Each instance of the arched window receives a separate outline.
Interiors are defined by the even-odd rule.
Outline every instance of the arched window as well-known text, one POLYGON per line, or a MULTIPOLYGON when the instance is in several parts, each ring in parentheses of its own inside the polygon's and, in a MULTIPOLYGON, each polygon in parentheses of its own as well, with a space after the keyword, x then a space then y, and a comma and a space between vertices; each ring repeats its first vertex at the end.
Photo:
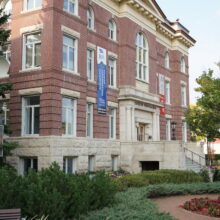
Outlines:
POLYGON ((87 27, 90 29, 94 29, 94 13, 92 8, 90 6, 87 10, 87 27))
POLYGON ((117 30, 115 22, 112 20, 110 20, 108 25, 109 33, 109 39, 114 40, 116 40, 116 30, 117 30))
POLYGON ((185 61, 183 55, 181 58, 181 62, 180 60, 181 64, 181 72, 184 73, 185 73, 186 68, 185 67, 185 61))
POLYGON ((165 64, 165 68, 169 69, 170 65, 169 61, 170 63, 169 58, 169 54, 167 51, 165 54, 165 61, 164 59, 165 64))
POLYGON ((138 33, 136 36, 136 63, 137 79, 139 79, 148 82, 149 78, 149 53, 148 44, 146 39, 142 33, 138 33))

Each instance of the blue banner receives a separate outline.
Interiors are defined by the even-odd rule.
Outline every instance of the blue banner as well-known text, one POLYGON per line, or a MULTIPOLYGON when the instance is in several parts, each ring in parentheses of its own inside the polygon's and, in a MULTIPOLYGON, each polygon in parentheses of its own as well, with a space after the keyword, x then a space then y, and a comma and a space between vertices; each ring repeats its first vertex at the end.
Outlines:
POLYGON ((98 60, 98 68, 97 81, 98 85, 97 94, 97 101, 98 113, 103 114, 107 113, 106 112, 107 100, 107 83, 106 74, 107 70, 106 63, 106 50, 102 48, 98 47, 98 52, 97 56, 98 60))

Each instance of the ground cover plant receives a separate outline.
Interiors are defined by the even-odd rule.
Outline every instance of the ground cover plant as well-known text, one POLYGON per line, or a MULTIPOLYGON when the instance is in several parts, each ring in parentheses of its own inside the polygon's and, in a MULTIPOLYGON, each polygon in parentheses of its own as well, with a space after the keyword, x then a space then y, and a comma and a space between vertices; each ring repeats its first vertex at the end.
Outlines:
POLYGON ((189 200, 191 201, 186 201, 184 204, 179 206, 181 208, 183 208, 189 211, 191 211, 198 214, 215 217, 220 217, 220 196, 219 198, 215 200, 211 200, 208 198, 196 198, 189 200))
POLYGON ((55 220, 72 219, 76 218, 81 214, 86 213, 89 211, 99 209, 111 204, 114 202, 115 188, 109 178, 103 172, 99 172, 95 175, 85 174, 68 175, 61 171, 57 164, 53 164, 50 168, 41 170, 37 173, 33 171, 24 176, 18 176, 15 170, 8 167, 4 167, 0 169, 0 187, 1 191, 0 196, 0 209, 21 208, 22 216, 27 217, 30 219, 34 217, 39 218, 42 216, 48 216, 47 220, 55 220))

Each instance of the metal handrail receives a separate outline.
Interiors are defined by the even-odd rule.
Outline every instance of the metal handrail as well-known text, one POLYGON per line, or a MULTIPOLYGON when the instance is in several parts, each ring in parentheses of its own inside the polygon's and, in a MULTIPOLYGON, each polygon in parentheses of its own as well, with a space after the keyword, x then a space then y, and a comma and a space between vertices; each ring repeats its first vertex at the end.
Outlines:
POLYGON ((186 155, 186 157, 187 157, 192 160, 192 163, 196 162, 197 163, 201 165, 199 166, 205 166, 201 163, 201 159, 205 159, 203 160, 206 161, 206 158, 197 153, 194 152, 185 147, 184 148, 184 152, 188 152, 187 151, 191 153, 192 157, 190 158, 186 155), (197 161, 195 161, 194 156, 195 155, 199 157, 199 162, 197 161))

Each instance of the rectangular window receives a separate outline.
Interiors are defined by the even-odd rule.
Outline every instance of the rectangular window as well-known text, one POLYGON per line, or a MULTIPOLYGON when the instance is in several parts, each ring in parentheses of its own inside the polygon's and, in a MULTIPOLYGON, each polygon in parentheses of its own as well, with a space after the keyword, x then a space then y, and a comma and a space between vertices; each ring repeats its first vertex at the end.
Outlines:
POLYGON ((21 158, 21 174, 27 174, 29 170, 30 169, 34 169, 32 170, 38 171, 38 159, 36 158, 21 158))
POLYGON ((110 108, 109 111, 109 138, 111 139, 115 139, 116 137, 116 109, 112 108, 110 108))
POLYGON ((26 11, 37 9, 42 7, 42 0, 25 0, 25 10, 28 10, 26 11))
POLYGON ((8 116, 7 112, 10 110, 7 109, 7 105, 4 101, 4 103, 0 103, 0 125, 6 125, 7 123, 8 117, 6 116, 8 116))
POLYGON ((87 76, 88 80, 89 80, 93 81, 94 79, 94 50, 90 49, 87 49, 87 76))
POLYGON ((72 38, 68 36, 63 36, 63 69, 68 70, 73 72, 77 72, 77 54, 76 39, 72 38))
POLYGON ((166 104, 170 104, 170 83, 171 82, 167 81, 165 83, 165 92, 166 104))
POLYGON ((62 134, 64 135, 71 136, 75 136, 76 134, 76 100, 70 98, 64 97, 62 99, 62 134))
POLYGON ((116 87, 116 60, 111 58, 110 58, 108 62, 109 64, 109 86, 114 87, 116 87))
POLYGON ((73 14, 77 15, 78 13, 78 0, 64 0, 64 10, 72 14, 73 14))
POLYGON ((29 34, 24 36, 24 61, 23 68, 25 69, 29 69, 36 68, 40 67, 41 63, 41 33, 35 33, 33 34, 29 34))
POLYGON ((118 156, 116 155, 112 155, 112 171, 117 171, 118 169, 118 156))
POLYGON ((181 104, 182 106, 186 106, 186 86, 185 85, 181 85, 181 104))
POLYGON ((10 64, 11 58, 11 44, 7 44, 5 47, 4 49, 3 47, 3 55, 5 59, 6 59, 9 64, 10 64))
POLYGON ((86 127, 87 125, 86 129, 87 127, 86 132, 86 136, 88 137, 92 137, 93 135, 93 104, 87 104, 86 119, 86 127))
POLYGON ((166 140, 169 141, 171 140, 171 124, 170 120, 166 120, 166 140))
POLYGON ((63 162, 63 169, 66 174, 75 174, 77 171, 77 157, 64 157, 63 162))
POLYGON ((137 140, 140 141, 145 141, 145 131, 146 125, 147 124, 139 123, 137 127, 137 140))
POLYGON ((93 155, 89 155, 88 158, 88 172, 94 172, 95 170, 95 156, 93 155))
POLYGON ((23 109, 22 107, 23 112, 22 117, 23 115, 23 135, 34 135, 39 134, 40 113, 40 97, 38 96, 34 96, 30 97, 27 97, 23 98, 23 109))

